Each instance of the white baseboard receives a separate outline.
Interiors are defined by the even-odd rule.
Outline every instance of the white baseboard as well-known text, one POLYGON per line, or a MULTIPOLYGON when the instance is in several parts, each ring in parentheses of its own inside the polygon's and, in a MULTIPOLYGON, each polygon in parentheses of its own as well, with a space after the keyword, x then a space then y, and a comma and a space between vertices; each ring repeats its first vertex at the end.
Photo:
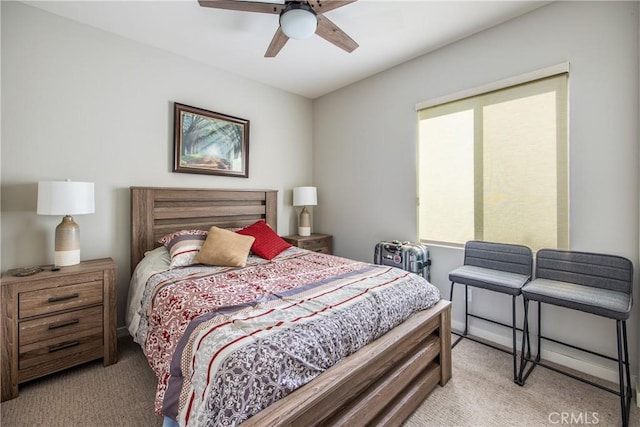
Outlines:
MULTIPOLYGON (((593 363, 590 361, 579 358, 580 354, 576 350, 575 354, 565 354, 549 350, 542 349, 541 359, 590 375, 618 384, 618 370, 593 363)), ((510 348, 512 344, 511 336, 500 335, 475 326, 469 329, 469 334, 488 341, 510 348)), ((452 321, 452 328, 457 331, 464 331, 464 322, 452 321)), ((639 390, 638 376, 631 374, 631 384, 636 386, 636 390, 639 390)), ((520 349, 522 344, 521 339, 517 339, 517 348, 520 349)), ((636 400, 636 404, 640 407, 640 401, 636 400)), ((536 350, 532 348, 532 353, 536 350)))

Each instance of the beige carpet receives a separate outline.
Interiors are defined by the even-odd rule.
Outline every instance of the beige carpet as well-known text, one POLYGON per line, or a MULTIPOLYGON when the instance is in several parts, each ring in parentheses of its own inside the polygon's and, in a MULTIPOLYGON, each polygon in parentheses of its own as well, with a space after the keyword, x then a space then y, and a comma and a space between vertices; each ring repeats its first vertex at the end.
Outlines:
MULTIPOLYGON (((509 355, 464 339, 453 351, 453 379, 443 388, 438 387, 406 423, 406 427, 439 426, 619 426, 619 397, 576 381, 538 366, 522 388, 511 381, 511 359, 509 355)), ((128 337, 119 339, 119 362, 105 369, 100 362, 91 363, 21 385, 19 397, 1 404, 1 423, 2 427, 41 426, 55 427, 92 426, 125 426, 156 427, 162 424, 161 419, 153 414, 153 398, 155 390, 155 378, 139 348, 128 337)), ((640 411, 633 404, 630 425, 640 427, 640 411)))
MULTIPOLYGON (((512 356, 468 340, 463 340, 453 350, 453 379, 444 387, 437 387, 406 423, 404 427, 444 426, 621 426, 619 396, 575 380, 542 367, 536 367, 527 380, 525 386, 521 387, 512 382, 512 356)), ((632 399, 630 426, 640 426, 640 412, 632 399)))
POLYGON ((153 427, 162 425, 162 419, 154 414, 153 405, 156 383, 155 377, 138 345, 129 337, 118 339, 118 363, 104 368, 101 361, 93 362, 20 385, 20 393, 18 398, 0 404, 1 414, 0 422, 2 427, 42 426, 53 427, 95 427, 128 426, 153 427))

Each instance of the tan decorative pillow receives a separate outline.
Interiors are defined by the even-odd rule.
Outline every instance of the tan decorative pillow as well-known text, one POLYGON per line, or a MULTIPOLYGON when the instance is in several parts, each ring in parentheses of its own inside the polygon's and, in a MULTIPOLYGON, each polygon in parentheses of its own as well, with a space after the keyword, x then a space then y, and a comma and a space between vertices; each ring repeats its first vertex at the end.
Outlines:
POLYGON ((251 247, 255 239, 254 237, 250 236, 241 235, 231 231, 212 226, 209 231, 206 240, 194 260, 197 263, 220 266, 225 266, 244 267, 251 247))

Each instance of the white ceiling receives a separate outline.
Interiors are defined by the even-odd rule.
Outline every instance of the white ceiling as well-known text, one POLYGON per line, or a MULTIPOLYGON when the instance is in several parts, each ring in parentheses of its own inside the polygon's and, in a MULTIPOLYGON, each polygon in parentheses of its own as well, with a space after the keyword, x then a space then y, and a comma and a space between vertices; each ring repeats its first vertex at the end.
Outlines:
MULTIPOLYGON (((28 4, 118 35, 171 52, 312 99, 468 36, 548 4, 550 1, 443 1, 361 0, 329 12, 325 15, 354 39, 361 46, 352 53, 347 53, 317 36, 304 40, 290 40, 275 58, 264 58, 264 54, 278 25, 278 15, 205 8, 200 6, 196 0, 154 1, 108 1, 86 0, 82 1, 24 1, 28 4)), ((285 0, 273 0, 281 4, 285 0)))

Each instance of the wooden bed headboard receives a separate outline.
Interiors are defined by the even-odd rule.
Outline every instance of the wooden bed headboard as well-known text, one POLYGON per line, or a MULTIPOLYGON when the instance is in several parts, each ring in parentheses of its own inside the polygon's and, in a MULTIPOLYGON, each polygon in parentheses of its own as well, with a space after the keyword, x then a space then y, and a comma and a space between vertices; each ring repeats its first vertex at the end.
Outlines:
POLYGON ((207 230, 214 225, 223 228, 244 227, 262 219, 277 231, 277 190, 239 190, 147 187, 131 187, 131 273, 143 257, 145 252, 161 245, 156 241, 167 233, 185 229, 198 229, 207 230))

